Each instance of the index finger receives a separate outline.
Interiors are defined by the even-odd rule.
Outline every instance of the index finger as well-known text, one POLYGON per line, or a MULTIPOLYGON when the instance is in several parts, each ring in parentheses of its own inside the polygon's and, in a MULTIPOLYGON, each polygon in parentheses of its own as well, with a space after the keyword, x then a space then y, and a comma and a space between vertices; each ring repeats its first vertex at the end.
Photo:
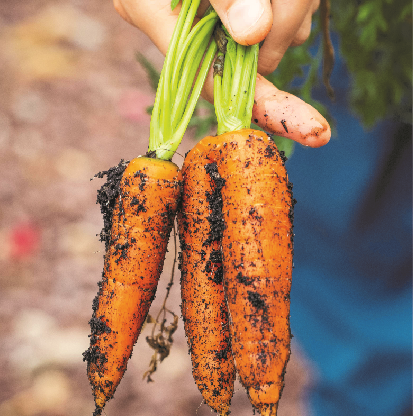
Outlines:
POLYGON ((266 131, 295 141, 303 145, 315 148, 323 146, 330 140, 331 134, 331 130, 328 122, 317 110, 299 98, 287 92, 279 90, 271 83, 258 73, 255 94, 255 99, 252 116, 253 121, 266 131))

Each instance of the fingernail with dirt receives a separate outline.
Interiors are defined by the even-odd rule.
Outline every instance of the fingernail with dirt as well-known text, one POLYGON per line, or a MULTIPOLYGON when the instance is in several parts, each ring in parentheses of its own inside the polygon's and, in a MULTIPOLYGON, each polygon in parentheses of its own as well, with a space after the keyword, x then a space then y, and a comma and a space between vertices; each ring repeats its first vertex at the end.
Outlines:
POLYGON ((234 3, 230 8, 227 13, 228 23, 229 27, 228 29, 232 32, 231 35, 236 38, 245 34, 249 32, 251 28, 255 26, 261 17, 264 12, 264 8, 261 1, 255 0, 241 0, 234 3))

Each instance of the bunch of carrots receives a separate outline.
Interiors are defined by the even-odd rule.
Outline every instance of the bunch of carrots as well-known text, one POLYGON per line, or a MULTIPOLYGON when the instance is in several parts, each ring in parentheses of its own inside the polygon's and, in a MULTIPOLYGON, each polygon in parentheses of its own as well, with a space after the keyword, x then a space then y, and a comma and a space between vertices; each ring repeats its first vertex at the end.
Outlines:
POLYGON ((236 373, 246 389, 252 405, 263 415, 275 415, 283 387, 286 365, 290 355, 289 297, 293 264, 293 207, 292 186, 288 180, 283 157, 270 137, 265 132, 249 129, 253 109, 259 45, 243 46, 236 43, 219 23, 217 13, 210 7, 196 25, 192 25, 201 0, 184 0, 161 74, 152 115, 148 153, 99 174, 109 179, 97 194, 105 220, 101 238, 105 243, 104 267, 98 293, 93 302, 90 345, 84 356, 95 400, 95 416, 100 415, 105 404, 113 395, 122 378, 154 297, 162 270, 168 242, 176 214, 181 248, 181 274, 182 314, 193 366, 194 379, 206 403, 220 415, 229 415, 236 373), (218 136, 204 138, 187 154, 181 170, 170 160, 181 142, 214 58, 214 102, 218 123, 218 136))

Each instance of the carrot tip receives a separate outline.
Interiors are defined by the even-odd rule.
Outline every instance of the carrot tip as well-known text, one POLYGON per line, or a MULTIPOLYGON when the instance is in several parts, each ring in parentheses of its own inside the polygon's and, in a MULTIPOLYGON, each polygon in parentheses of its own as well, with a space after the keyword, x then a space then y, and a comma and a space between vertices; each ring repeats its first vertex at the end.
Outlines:
POLYGON ((269 405, 271 406, 265 408, 260 411, 260 416, 277 416, 277 412, 278 404, 274 406, 269 405))
POLYGON ((92 416, 100 416, 102 413, 103 408, 96 406, 95 411, 94 411, 92 416))

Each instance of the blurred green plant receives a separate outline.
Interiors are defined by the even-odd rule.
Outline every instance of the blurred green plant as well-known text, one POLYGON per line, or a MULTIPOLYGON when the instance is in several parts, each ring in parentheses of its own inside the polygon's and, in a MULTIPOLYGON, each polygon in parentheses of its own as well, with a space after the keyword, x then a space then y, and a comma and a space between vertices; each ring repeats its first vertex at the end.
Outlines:
MULTIPOLYGON (((160 72, 156 70, 156 69, 153 65, 145 56, 138 52, 135 54, 137 60, 142 66, 146 71, 149 79, 150 84, 152 89, 156 92, 160 77, 160 72)), ((150 114, 152 111, 153 106, 151 106, 151 108, 150 114)))
MULTIPOLYGON (((335 52, 340 54, 350 73, 349 98, 352 109, 366 127, 371 127, 380 120, 387 118, 394 118, 411 124, 412 82, 412 2, 408 0, 369 0, 362 2, 348 2, 344 0, 334 0, 331 5, 331 31, 338 36, 339 49, 335 52)), ((321 15, 319 11, 315 17, 311 36, 304 45, 288 50, 276 71, 267 78, 279 88, 286 90, 301 97, 305 101, 317 108, 323 115, 329 118, 328 110, 314 100, 312 94, 313 89, 321 83, 321 68, 323 64, 323 43, 321 37, 321 15), (309 52, 316 50, 315 55, 309 52)))
MULTIPOLYGON (((344 0, 336 0, 331 3, 331 9, 326 17, 330 17, 331 31, 338 39, 339 48, 334 52, 339 54, 350 73, 351 81, 348 90, 351 108, 365 126, 370 127, 382 119, 391 118, 408 123, 412 123, 412 2, 408 0, 370 0, 351 2, 344 0)), ((303 45, 288 49, 277 69, 266 77, 279 88, 295 94, 314 107, 330 121, 334 130, 334 124, 327 107, 313 98, 313 91, 323 83, 323 62, 325 65, 325 36, 323 42, 323 13, 319 11, 314 15, 312 32, 309 38, 303 45)), ((213 106, 201 98, 198 103, 189 126, 193 128, 196 139, 202 137, 210 132, 217 125, 213 106)), ((152 87, 156 90, 159 74, 150 62, 139 53, 136 58, 147 71, 152 87)), ((293 150, 293 142, 274 136, 277 145, 289 156, 293 150)), ((328 1, 322 0, 321 11, 328 1)))
POLYGON ((358 114, 365 125, 372 126, 379 120, 386 118, 395 118, 411 124, 412 83, 412 0, 369 0, 358 4, 341 0, 335 0, 332 5, 332 15, 333 29, 340 36, 340 49, 352 78, 350 93, 351 104, 356 114, 358 114))

